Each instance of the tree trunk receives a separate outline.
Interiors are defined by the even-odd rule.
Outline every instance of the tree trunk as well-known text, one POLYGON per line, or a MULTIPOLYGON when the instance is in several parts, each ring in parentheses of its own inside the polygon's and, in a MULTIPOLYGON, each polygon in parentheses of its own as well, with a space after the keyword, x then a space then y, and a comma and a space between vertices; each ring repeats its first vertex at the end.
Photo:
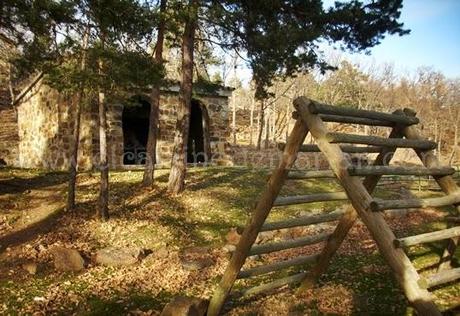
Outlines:
MULTIPOLYGON (((81 86, 75 98, 73 98, 73 103, 75 114, 75 123, 73 131, 71 155, 70 155, 69 178, 68 189, 67 210, 72 210, 75 208, 76 184, 77 173, 78 163, 78 157, 80 134, 81 110, 81 105, 83 94, 83 89, 81 86)), ((86 30, 83 37, 83 41, 82 45, 83 51, 82 58, 80 64, 80 68, 83 72, 86 67, 86 52, 88 44, 89 30, 86 30)))
MULTIPOLYGON (((98 212, 99 217, 103 220, 108 220, 109 216, 108 209, 109 183, 108 155, 107 150, 107 117, 106 109, 105 94, 101 88, 99 88, 98 96, 99 118, 99 128, 100 162, 101 179, 100 180, 100 191, 99 195, 98 212)), ((99 64, 99 72, 102 73, 103 63, 100 59, 99 64)))
POLYGON ((268 149, 269 145, 270 127, 271 129, 270 122, 270 113, 271 112, 267 113, 265 125, 266 125, 265 130, 265 137, 264 148, 267 149, 268 149))
POLYGON ((280 117, 279 112, 277 117, 276 113, 277 113, 276 101, 273 105, 273 107, 271 113, 271 136, 273 143, 276 143, 276 136, 277 132, 278 120, 280 117))
POLYGON ((437 145, 438 156, 438 160, 443 161, 443 158, 441 150, 442 150, 442 144, 443 134, 443 130, 440 129, 439 134, 437 145))
POLYGON ((253 143, 254 125, 254 114, 255 102, 255 98, 252 98, 250 112, 250 136, 249 143, 252 147, 253 143))
POLYGON ((67 210, 70 211, 75 208, 76 183, 78 160, 78 154, 80 134, 81 108, 81 99, 82 93, 78 92, 76 96, 72 100, 73 105, 75 113, 75 123, 73 131, 72 140, 73 141, 72 146, 70 159, 69 172, 68 192, 67 201, 67 210))
MULTIPOLYGON (((151 93, 151 99, 150 120, 148 134, 148 139, 146 151, 146 162, 143 178, 142 186, 152 186, 154 182, 154 174, 156 159, 156 150, 158 131, 159 111, 161 94, 160 93, 160 86, 153 86, 151 93)), ((166 9, 167 0, 161 0, 160 7, 160 19, 158 27, 158 36, 155 48, 154 59, 155 63, 160 64, 164 63, 162 57, 163 53, 165 26, 165 20, 164 16, 166 9)))
POLYGON ((235 146, 237 142, 236 127, 236 99, 234 95, 232 98, 232 127, 233 139, 233 143, 235 146))
POLYGON ((455 155, 457 153, 458 147, 458 128, 460 120, 460 111, 458 110, 457 110, 454 128, 454 142, 452 147, 452 151, 449 160, 449 165, 452 165, 454 161, 455 155))
POLYGON ((290 112, 290 104, 291 103, 287 102, 286 113, 286 121, 285 140, 287 143, 287 138, 288 140, 290 130, 289 125, 291 117, 290 112))
POLYGON ((177 113, 176 133, 174 143, 174 147, 168 185, 168 191, 176 195, 184 190, 186 170, 187 146, 189 131, 191 107, 193 80, 193 64, 194 44, 198 4, 198 0, 190 0, 189 5, 190 10, 192 11, 185 25, 182 41, 182 76, 177 113))
POLYGON ((257 142, 257 150, 260 150, 261 148, 262 137, 264 126, 264 104, 263 100, 259 100, 260 104, 260 106, 258 118, 258 122, 259 126, 257 142))
POLYGON ((10 96, 11 102, 11 104, 14 104, 15 100, 15 96, 13 80, 13 66, 10 62, 8 65, 8 88, 10 96))

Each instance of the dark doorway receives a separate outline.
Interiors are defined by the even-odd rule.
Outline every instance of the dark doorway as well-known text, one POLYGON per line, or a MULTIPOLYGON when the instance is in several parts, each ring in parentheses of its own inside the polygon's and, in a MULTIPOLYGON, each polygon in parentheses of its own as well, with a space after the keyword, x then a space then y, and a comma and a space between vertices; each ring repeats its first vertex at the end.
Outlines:
POLYGON ((203 115, 203 111, 200 104, 198 100, 192 100, 191 111, 190 123, 188 143, 187 150, 187 163, 202 163, 206 162, 206 156, 204 140, 203 115))
POLYGON ((149 121, 150 107, 150 103, 141 97, 134 97, 129 104, 125 105, 123 112, 122 120, 124 143, 124 150, 123 163, 126 165, 138 165, 145 164, 146 158, 146 149, 148 137, 149 121))

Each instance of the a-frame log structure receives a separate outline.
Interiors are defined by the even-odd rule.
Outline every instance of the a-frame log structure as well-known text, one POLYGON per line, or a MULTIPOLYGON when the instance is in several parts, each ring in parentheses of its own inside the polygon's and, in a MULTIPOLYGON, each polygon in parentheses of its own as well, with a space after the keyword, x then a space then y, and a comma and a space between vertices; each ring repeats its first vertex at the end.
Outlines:
POLYGON ((214 316, 219 314, 236 280, 248 278, 292 267, 313 264, 312 269, 245 290, 242 295, 255 295, 287 285, 300 284, 299 291, 312 287, 328 267, 331 259, 358 218, 366 225, 386 262, 391 268, 397 281, 403 290, 409 302, 420 315, 441 315, 433 301, 428 289, 460 278, 460 268, 453 269, 450 264, 460 236, 460 229, 458 217, 454 216, 448 229, 404 238, 396 238, 383 216, 385 210, 399 208, 417 208, 453 205, 459 217, 460 211, 460 192, 452 176, 454 169, 440 165, 433 152, 437 144, 424 139, 419 133, 415 126, 419 121, 410 109, 398 110, 391 114, 324 105, 301 96, 294 101, 296 122, 287 143, 282 146, 284 150, 279 166, 272 174, 258 202, 235 250, 228 266, 210 302, 207 315, 214 316), (372 198, 372 193, 383 175, 431 175, 446 195, 432 199, 380 200, 372 198), (352 204, 344 210, 276 222, 264 223, 273 206, 339 200, 349 200, 352 204), (449 243, 440 260, 437 273, 428 278, 421 278, 404 251, 407 246, 448 239, 449 243), (277 197, 286 179, 299 179, 335 177, 343 188, 344 192, 315 194, 290 197, 277 197), (281 242, 254 245, 259 232, 302 226, 331 221, 339 221, 333 233, 322 233, 281 242), (326 241, 320 254, 300 257, 247 269, 243 269, 246 258, 250 256, 318 243, 326 241), (388 138, 328 132, 325 122, 332 122, 390 127, 391 131, 388 138), (329 163, 331 170, 321 171, 291 171, 299 151, 322 152, 329 163), (396 167, 388 165, 397 148, 413 148, 423 163, 423 167, 396 167), (353 166, 347 153, 379 153, 371 166, 361 167, 353 166), (317 145, 302 145, 308 133, 312 135, 317 145))

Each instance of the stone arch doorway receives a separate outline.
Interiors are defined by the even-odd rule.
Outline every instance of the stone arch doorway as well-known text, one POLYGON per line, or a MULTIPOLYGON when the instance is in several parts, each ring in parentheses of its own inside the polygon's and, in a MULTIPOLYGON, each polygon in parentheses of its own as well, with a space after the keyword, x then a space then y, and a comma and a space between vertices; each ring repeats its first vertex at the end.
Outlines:
POLYGON ((140 165, 145 164, 146 150, 148 137, 150 106, 147 98, 142 96, 136 96, 131 99, 129 103, 124 106, 122 116, 123 142, 123 165, 140 165))
POLYGON ((210 123, 208 111, 207 110, 203 103, 195 99, 192 99, 189 132, 187 148, 187 163, 208 163, 211 159, 210 140, 209 131, 210 123))

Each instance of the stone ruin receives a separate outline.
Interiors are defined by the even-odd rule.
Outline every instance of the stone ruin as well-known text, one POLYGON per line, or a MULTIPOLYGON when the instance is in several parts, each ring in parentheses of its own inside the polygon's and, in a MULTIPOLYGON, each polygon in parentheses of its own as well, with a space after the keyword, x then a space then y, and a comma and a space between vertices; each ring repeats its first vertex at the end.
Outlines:
MULTIPOLYGON (((38 168, 52 170, 65 170, 69 167, 72 135, 75 118, 70 106, 70 98, 47 86, 42 77, 38 76, 18 96, 12 106, 4 101, 0 108, 0 163, 19 168, 38 168)), ((230 88, 222 87, 215 92, 194 91, 191 112, 190 134, 188 144, 187 162, 193 164, 232 165, 232 151, 228 140, 230 135, 229 112, 228 100, 232 92, 230 88)), ((111 169, 124 169, 138 167, 145 163, 145 149, 147 142, 150 106, 148 95, 133 95, 132 102, 125 104, 109 104, 107 112, 109 165, 111 169)), ((174 144, 177 106, 179 102, 179 86, 175 84, 162 89, 159 119, 159 131, 156 156, 158 165, 167 167, 170 163, 174 144)), ((80 134, 80 148, 78 163, 80 170, 90 170, 97 167, 99 159, 99 136, 97 103, 83 109, 80 134)))

